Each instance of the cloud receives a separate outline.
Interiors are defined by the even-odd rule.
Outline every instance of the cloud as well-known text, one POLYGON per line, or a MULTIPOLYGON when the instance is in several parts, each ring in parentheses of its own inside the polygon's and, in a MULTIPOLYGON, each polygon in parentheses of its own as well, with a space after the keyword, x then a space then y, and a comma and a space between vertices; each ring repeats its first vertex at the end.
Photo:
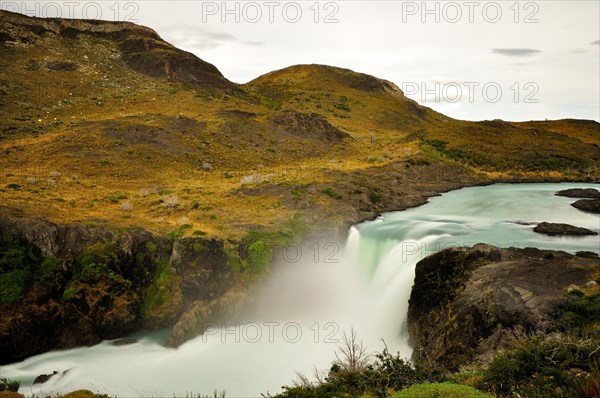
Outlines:
POLYGON ((256 41, 245 41, 244 44, 257 47, 264 47, 265 45, 265 43, 264 42, 256 41))
POLYGON ((596 40, 596 41, 590 43, 590 45, 600 45, 600 40, 596 40))
POLYGON ((512 57, 528 57, 542 52, 540 50, 523 48, 507 48, 505 49, 492 49, 492 52, 496 54, 509 56, 512 57))
POLYGON ((191 25, 183 25, 179 26, 174 26, 164 29, 164 37, 173 44, 181 48, 188 49, 192 48, 197 49, 214 49, 228 42, 234 42, 238 40, 236 37, 226 32, 212 30, 202 27, 191 25))

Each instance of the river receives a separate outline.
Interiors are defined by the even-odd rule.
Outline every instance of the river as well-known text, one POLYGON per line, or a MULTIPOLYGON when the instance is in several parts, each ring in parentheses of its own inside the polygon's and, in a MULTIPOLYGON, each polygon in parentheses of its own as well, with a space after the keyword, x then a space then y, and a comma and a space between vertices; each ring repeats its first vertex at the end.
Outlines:
POLYGON ((167 331, 137 334, 137 343, 119 346, 107 341, 92 347, 45 353, 1 368, 1 376, 22 380, 20 392, 29 395, 51 394, 81 389, 121 396, 185 396, 192 393, 212 394, 213 390, 226 390, 228 397, 255 396, 268 392, 277 393, 284 384, 290 385, 298 371, 311 376, 313 368, 327 369, 344 334, 353 328, 370 351, 380 351, 384 346, 407 357, 411 354, 404 326, 415 265, 421 258, 449 246, 469 246, 481 242, 504 247, 533 247, 562 250, 573 253, 582 250, 600 252, 600 242, 597 236, 583 237, 552 237, 532 232, 533 225, 543 221, 565 223, 600 231, 600 216, 580 211, 569 205, 577 199, 554 196, 555 191, 575 187, 599 188, 597 184, 501 184, 456 190, 431 199, 428 204, 404 211, 387 213, 374 220, 351 227, 347 241, 341 245, 336 242, 312 242, 300 249, 294 247, 286 252, 287 260, 277 266, 263 288, 257 305, 241 319, 226 326, 210 325, 206 334, 189 341, 176 350, 162 347, 167 331), (37 375, 67 370, 63 375, 54 377, 44 384, 30 385, 37 375))

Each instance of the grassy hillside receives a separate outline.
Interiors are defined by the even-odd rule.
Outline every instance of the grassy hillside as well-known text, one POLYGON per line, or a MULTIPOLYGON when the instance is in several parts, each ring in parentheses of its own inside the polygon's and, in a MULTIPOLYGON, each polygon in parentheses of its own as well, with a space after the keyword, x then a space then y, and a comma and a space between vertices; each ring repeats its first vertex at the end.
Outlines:
POLYGON ((420 204, 427 195, 462 185, 484 182, 494 178, 600 178, 596 165, 600 159, 600 124, 588 121, 556 121, 517 123, 494 121, 477 123, 454 120, 407 99, 397 87, 388 81, 340 68, 318 65, 300 65, 272 72, 241 86, 229 82, 214 66, 168 44, 150 29, 127 23, 41 19, 0 11, 0 191, 3 212, 16 215, 41 216, 60 222, 100 218, 127 225, 140 225, 163 234, 185 225, 193 225, 185 233, 198 230, 226 238, 243 236, 249 229, 274 228, 298 213, 307 221, 324 228, 368 217, 380 211, 420 204))

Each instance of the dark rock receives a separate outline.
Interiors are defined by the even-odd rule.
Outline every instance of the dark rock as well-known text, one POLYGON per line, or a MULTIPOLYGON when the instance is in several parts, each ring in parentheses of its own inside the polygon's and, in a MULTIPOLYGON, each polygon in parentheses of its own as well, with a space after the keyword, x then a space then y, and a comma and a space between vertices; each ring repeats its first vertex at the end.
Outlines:
POLYGON ((425 359, 435 362, 449 370, 454 370, 468 361, 485 358, 499 349, 505 348, 517 329, 528 332, 546 332, 552 329, 549 314, 557 305, 567 301, 566 288, 571 284, 582 285, 589 281, 593 268, 600 265, 600 259, 583 259, 558 251, 542 251, 534 248, 518 249, 502 249, 488 245, 479 244, 471 248, 450 248, 425 258, 417 264, 414 284, 409 301, 408 322, 411 343, 414 347, 413 360, 425 359))
POLYGON ((542 222, 532 229, 533 231, 553 236, 558 235, 568 235, 579 236, 594 235, 598 235, 598 233, 585 228, 573 226, 568 224, 542 222))
POLYGON ((58 71, 74 71, 78 69, 78 67, 75 63, 67 61, 53 61, 47 63, 46 66, 49 70, 58 71))
POLYGON ((139 339, 129 338, 121 338, 123 339, 118 339, 112 342, 113 346, 125 346, 138 343, 139 341, 139 339))
POLYGON ((341 141, 345 139, 352 139, 350 135, 331 125, 328 121, 318 114, 312 113, 308 114, 299 112, 292 110, 284 110, 277 113, 273 119, 274 126, 286 133, 296 136, 323 139, 330 141, 341 141))
POLYGON ((581 210, 594 213, 600 213, 600 199, 582 199, 570 204, 574 207, 580 210, 581 210))
POLYGON ((572 198, 600 198, 600 193, 597 189, 591 188, 575 188, 571 189, 562 190, 556 193, 557 196, 562 196, 572 198))
POLYGON ((186 341, 204 333, 208 327, 214 328, 219 326, 226 321, 234 318, 237 320, 243 312, 245 307, 250 301, 251 297, 244 291, 230 289, 226 294, 210 302, 199 300, 193 303, 173 327, 165 343, 166 347, 177 347, 186 341))
MULTIPOLYGON (((42 219, 21 219, 0 217, 0 254, 8 247, 22 248, 31 255, 32 283, 19 301, 0 303, 0 341, 1 363, 13 362, 55 348, 66 348, 96 344, 105 339, 114 339, 130 333, 140 327, 145 321, 141 310, 146 291, 152 283, 158 262, 169 262, 173 245, 165 238, 160 238, 142 229, 133 229, 126 231, 115 231, 106 226, 95 226, 80 224, 59 225, 42 219), (54 267, 51 274, 44 274, 43 278, 38 273, 44 260, 53 258, 54 267), (84 273, 86 261, 102 264, 105 268, 84 273)), ((184 308, 173 304, 173 310, 180 313, 165 312, 163 319, 153 319, 153 325, 160 327, 171 326, 179 317, 184 308)))
POLYGON ((198 300, 211 300, 222 295, 233 283, 233 273, 229 265, 223 266, 228 263, 222 240, 215 239, 184 238, 177 240, 174 244, 171 259, 171 265, 177 275, 181 280, 183 292, 186 301, 192 302, 198 300))
POLYGON ((53 376, 58 374, 60 372, 54 371, 52 373, 48 374, 42 374, 38 376, 34 379, 33 384, 42 384, 46 382, 53 376))

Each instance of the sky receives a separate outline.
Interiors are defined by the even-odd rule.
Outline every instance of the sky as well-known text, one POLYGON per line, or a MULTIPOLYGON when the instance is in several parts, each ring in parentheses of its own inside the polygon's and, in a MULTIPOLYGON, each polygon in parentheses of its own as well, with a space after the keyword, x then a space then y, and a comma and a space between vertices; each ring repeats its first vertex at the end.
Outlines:
POLYGON ((585 1, 297 1, 78 1, 61 1, 0 1, 0 8, 43 17, 69 17, 129 21, 151 27, 169 42, 213 64, 231 81, 244 83, 270 71, 296 64, 314 63, 344 67, 391 81, 401 88, 408 97, 452 117, 468 120, 502 119, 515 121, 572 118, 600 120, 600 1, 585 1))

